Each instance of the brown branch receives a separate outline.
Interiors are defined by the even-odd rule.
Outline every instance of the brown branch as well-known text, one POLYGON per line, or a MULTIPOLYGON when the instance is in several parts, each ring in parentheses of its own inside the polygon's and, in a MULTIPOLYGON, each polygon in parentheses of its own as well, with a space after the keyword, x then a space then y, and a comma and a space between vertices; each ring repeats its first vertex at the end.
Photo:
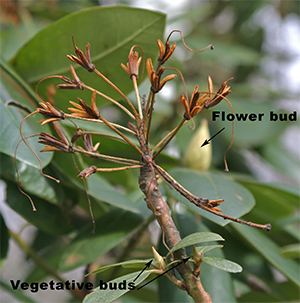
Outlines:
MULTIPOLYGON (((149 155, 145 155, 142 157, 139 181, 140 188, 146 197, 145 200, 149 209, 153 212, 164 233, 167 245, 171 250, 181 239, 179 233, 170 214, 170 210, 167 204, 163 199, 160 190, 159 190, 154 168, 152 165, 152 159, 149 155)), ((182 285, 183 285, 189 295, 194 299, 196 303, 210 303, 212 302, 209 294, 204 290, 199 277, 195 276, 189 262, 184 263, 176 268, 184 281, 182 285)), ((181 249, 174 252, 174 258, 177 260, 181 260, 186 257, 186 253, 185 249, 181 249)))

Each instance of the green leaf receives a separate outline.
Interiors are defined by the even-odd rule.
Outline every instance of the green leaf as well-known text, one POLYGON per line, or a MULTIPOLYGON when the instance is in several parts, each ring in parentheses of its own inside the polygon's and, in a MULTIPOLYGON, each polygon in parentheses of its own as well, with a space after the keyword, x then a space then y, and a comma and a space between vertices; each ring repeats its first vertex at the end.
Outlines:
MULTIPOLYGON (((94 292, 88 295, 84 298, 83 303, 108 303, 120 297, 129 291, 128 286, 126 289, 122 290, 118 289, 119 290, 112 290, 108 289, 104 290, 100 290, 100 287, 97 287, 94 291, 94 292)), ((133 273, 123 276, 106 283, 117 283, 117 285, 125 280, 126 282, 127 287, 129 283, 133 283, 136 286, 140 284, 143 281, 150 275, 151 271, 147 270, 145 270, 138 278, 134 283, 133 281, 139 273, 140 272, 138 272, 133 273)))
POLYGON ((215 233, 209 232, 199 232, 197 233, 191 234, 187 236, 184 238, 174 246, 171 250, 171 252, 173 252, 182 248, 199 243, 207 242, 212 241, 224 241, 224 239, 219 235, 215 233))
POLYGON ((0 284, 1 288, 5 289, 8 292, 14 297, 18 299, 18 302, 31 303, 37 303, 37 301, 35 301, 31 298, 29 296, 25 295, 23 291, 19 289, 15 290, 12 289, 11 285, 1 280, 0 279, 0 284))
MULTIPOLYGON (((26 193, 31 194, 44 199, 52 203, 58 203, 63 204, 65 200, 65 195, 63 190, 61 184, 57 184, 54 180, 42 176, 40 170, 33 167, 24 163, 18 162, 19 174, 19 181, 21 182, 23 189, 25 189, 26 193)), ((11 157, 1 153, 0 157, 1 177, 6 180, 17 182, 17 178, 16 173, 14 159, 11 157)), ((42 171, 45 173, 52 176, 56 176, 53 170, 48 166, 42 171)))
POLYGON ((103 215, 95 221, 96 229, 95 235, 91 234, 92 226, 90 226, 78 235, 67 248, 61 258, 60 267, 61 271, 67 271, 89 263, 93 261, 98 257, 109 251, 111 249, 121 243, 128 234, 142 222, 142 217, 131 212, 123 211, 119 209, 115 209, 103 215))
POLYGON ((103 178, 96 174, 88 178, 88 193, 92 196, 100 200, 108 203, 112 205, 132 212, 139 213, 139 212, 138 208, 134 206, 134 205, 126 196, 119 193, 103 178))
POLYGON ((202 257, 201 260, 206 263, 219 269, 222 270, 233 273, 237 273, 242 271, 242 267, 236 263, 231 261, 214 257, 202 257))
POLYGON ((1 245, 0 256, 0 268, 2 268, 3 262, 4 262, 7 255, 9 244, 9 236, 7 227, 3 218, 2 214, 0 212, 0 227, 1 237, 0 241, 1 245))
POLYGON ((199 253, 203 253, 203 254, 214 249, 218 248, 222 248, 224 246, 222 245, 211 245, 207 246, 198 246, 196 247, 196 251, 199 253))
POLYGON ((116 263, 105 266, 100 267, 100 268, 89 273, 88 275, 92 274, 96 274, 107 270, 114 267, 119 266, 121 266, 125 268, 142 268, 146 266, 144 265, 150 261, 151 260, 129 260, 131 261, 126 261, 118 263, 116 263))
POLYGON ((264 145, 260 152, 265 159, 278 170, 281 174, 283 173, 289 178, 299 179, 299 175, 300 167, 299 158, 294 155, 282 145, 283 144, 279 140, 264 145))
POLYGON ((250 190, 258 202, 253 210, 249 215, 252 218, 246 218, 252 220, 258 220, 264 223, 271 223, 274 230, 285 230, 297 238, 299 235, 297 224, 299 220, 299 216, 295 215, 295 211, 299 204, 299 196, 297 187, 289 186, 285 186, 274 184, 266 184, 249 180, 241 180, 237 179, 240 183, 250 190))
MULTIPOLYGON (((239 121, 235 120, 234 125, 235 126, 234 133, 234 147, 245 148, 254 147, 264 145, 269 142, 279 134, 284 131, 285 128, 288 124, 288 122, 274 121, 270 122, 269 115, 270 117, 270 111, 274 111, 274 107, 272 102, 266 102, 260 103, 250 102, 251 100, 242 99, 238 100, 229 97, 231 103, 236 114, 247 113, 254 113, 256 114, 263 113, 262 121, 249 121, 249 118, 245 121, 239 121)), ((212 112, 220 112, 220 115, 213 123, 217 129, 226 128, 222 133, 222 134, 230 143, 231 137, 232 122, 228 121, 222 121, 221 116, 221 112, 225 110, 225 116, 231 113, 229 106, 226 102, 222 102, 210 111, 212 121, 212 112)))
POLYGON ((273 266, 279 271, 287 278, 294 283, 299 286, 300 285, 299 268, 298 264, 292 260, 288 260, 281 255, 280 249, 267 235, 265 231, 261 231, 241 225, 236 224, 231 226, 247 241, 247 243, 250 245, 256 250, 273 266))
POLYGON ((36 226, 38 228, 47 233, 56 235, 60 235, 68 233, 72 231, 73 227, 69 216, 67 211, 63 211, 61 208, 42 199, 35 196, 31 197, 36 207, 37 211, 33 211, 28 198, 21 193, 16 185, 10 181, 6 181, 7 185, 6 194, 6 203, 14 210, 29 222, 36 226))
MULTIPOLYGON (((123 63, 126 65, 130 48, 134 45, 139 45, 143 48, 146 58, 154 58, 158 53, 157 40, 163 36, 166 18, 165 14, 124 6, 113 6, 109 7, 93 7, 69 15, 53 23, 36 34, 17 54, 11 61, 12 66, 16 69, 25 80, 34 85, 44 77, 55 74, 71 77, 70 70, 70 60, 65 57, 69 54, 75 54, 72 42, 72 34, 74 37, 77 45, 83 52, 86 44, 90 43, 91 60, 99 70, 122 90, 126 94, 132 90, 132 81, 119 64, 123 63), (97 22, 90 22, 90 20, 97 20, 97 22)), ((82 82, 97 89, 113 98, 121 97, 106 83, 93 73, 89 73, 77 64, 74 67, 82 82)), ((60 91, 55 98, 63 110, 67 108, 67 100, 76 100, 79 91, 60 91)), ((92 97, 90 92, 82 91, 79 97, 87 101, 92 97)), ((44 91, 42 85, 40 91, 44 91)))
POLYGON ((247 303, 252 302, 259 302, 268 303, 266 302, 272 303, 281 302, 285 302, 287 303, 287 301, 282 301, 282 299, 272 294, 268 294, 256 291, 253 291, 246 294, 239 298, 239 303, 243 303, 243 302, 247 303))
MULTIPOLYGON (((1 60, 1 78, 0 101, 0 151, 14 158, 15 149, 21 137, 19 128, 22 120, 28 114, 28 110, 31 111, 35 110, 36 99, 31 89, 18 77, 14 71, 3 62, 1 60), (12 101, 27 109, 26 111, 22 110, 13 106, 7 105, 12 101)), ((27 119, 23 124, 22 131, 24 137, 36 134, 42 131, 50 133, 48 125, 41 127, 37 122, 41 119, 41 115, 35 115, 27 119)), ((17 159, 33 167, 39 168, 39 163, 33 154, 23 142, 19 147, 18 151, 16 155, 17 159)), ((41 146, 36 139, 28 139, 27 141, 35 152, 39 157, 44 167, 50 162, 53 153, 39 153, 41 146)))
POLYGON ((300 258, 300 245, 298 242, 297 244, 293 244, 287 245, 281 248, 281 254, 286 257, 289 258, 300 258))
MULTIPOLYGON (((256 203, 251 193, 245 188, 230 179, 223 174, 219 173, 203 172, 197 172, 190 170, 181 168, 171 169, 169 173, 179 183, 193 194, 202 198, 208 198, 212 200, 225 199, 225 202, 221 203, 220 207, 223 213, 231 216, 237 218, 250 211, 256 203)), ((222 226, 223 226, 231 222, 201 209, 197 207, 182 196, 174 189, 172 190, 168 187, 166 187, 167 192, 185 205, 194 212, 198 213, 212 221, 222 226)))

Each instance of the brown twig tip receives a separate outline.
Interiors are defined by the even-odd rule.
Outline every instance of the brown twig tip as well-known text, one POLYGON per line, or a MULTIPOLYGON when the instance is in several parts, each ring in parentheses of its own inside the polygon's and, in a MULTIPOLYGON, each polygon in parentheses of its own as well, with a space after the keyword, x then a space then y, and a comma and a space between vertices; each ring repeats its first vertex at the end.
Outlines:
POLYGON ((271 229, 271 224, 266 224, 265 226, 265 230, 270 231, 271 229))
POLYGON ((83 178, 85 180, 92 174, 96 173, 97 171, 97 167, 94 165, 93 165, 89 167, 80 172, 77 176, 78 177, 83 178))

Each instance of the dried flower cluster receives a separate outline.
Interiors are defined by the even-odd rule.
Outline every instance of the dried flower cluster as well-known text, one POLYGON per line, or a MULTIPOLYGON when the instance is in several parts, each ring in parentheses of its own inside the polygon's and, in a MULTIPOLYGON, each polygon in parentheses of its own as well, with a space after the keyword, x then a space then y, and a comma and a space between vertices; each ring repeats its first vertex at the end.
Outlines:
MULTIPOLYGON (((231 91, 227 84, 232 78, 223 82, 217 92, 213 93, 213 83, 211 77, 208 77, 208 92, 200 92, 197 85, 189 98, 186 91, 179 97, 184 107, 183 119, 176 127, 151 149, 150 144, 150 132, 156 94, 163 89, 164 85, 175 78, 177 74, 171 74, 163 77, 165 70, 171 68, 161 67, 169 60, 176 48, 176 42, 170 46, 169 39, 174 30, 166 40, 165 44, 160 40, 158 40, 159 55, 156 68, 149 57, 146 61, 146 66, 148 77, 150 81, 150 89, 148 98, 141 103, 137 80, 139 76, 139 71, 142 60, 135 48, 139 48, 143 52, 139 46, 135 45, 130 49, 127 64, 120 64, 132 80, 137 102, 137 109, 124 93, 113 83, 100 72, 91 61, 90 50, 90 45, 86 44, 85 55, 76 45, 73 37, 73 43, 76 55, 67 55, 71 61, 85 68, 88 72, 96 74, 118 92, 121 97, 125 100, 130 109, 126 108, 117 101, 97 90, 88 86, 79 79, 72 64, 70 68, 74 81, 64 76, 56 76, 48 77, 40 81, 54 77, 58 78, 67 83, 58 85, 58 89, 86 89, 92 92, 90 107, 82 99, 78 98, 78 103, 71 101, 70 114, 55 108, 51 103, 41 100, 40 104, 42 108, 37 108, 37 112, 46 117, 38 122, 42 124, 53 123, 60 140, 49 134, 41 133, 39 142, 46 147, 40 151, 60 151, 66 153, 82 153, 88 157, 99 158, 112 162, 122 164, 122 167, 107 169, 92 166, 83 170, 78 176, 85 179, 97 171, 112 171, 135 168, 140 168, 144 165, 136 160, 110 156, 101 154, 98 150, 100 142, 93 145, 91 133, 119 139, 131 145, 155 170, 163 179, 195 205, 224 218, 250 225, 252 224, 228 216, 221 213, 221 209, 217 207, 223 200, 212 201, 208 199, 199 198, 190 193, 180 185, 164 170, 155 163, 155 159, 166 147, 185 123, 192 119, 203 110, 217 105, 224 99, 229 102, 226 97, 231 91), (86 131, 77 128, 71 139, 70 144, 57 122, 63 119, 74 120, 79 119, 104 124, 116 133, 111 135, 86 131), (110 122, 103 117, 96 104, 96 95, 104 97, 125 112, 135 123, 129 122, 127 127, 110 122), (139 146, 132 142, 126 134, 135 135, 139 142, 139 146), (75 141, 82 136, 84 146, 75 146, 75 141)), ((270 229, 264 225, 258 225, 259 228, 270 229)), ((187 47, 182 37, 185 47, 191 51, 196 52, 187 47)), ((176 71, 183 77, 179 71, 173 68, 176 71)), ((212 46, 208 46, 200 52, 212 46)))

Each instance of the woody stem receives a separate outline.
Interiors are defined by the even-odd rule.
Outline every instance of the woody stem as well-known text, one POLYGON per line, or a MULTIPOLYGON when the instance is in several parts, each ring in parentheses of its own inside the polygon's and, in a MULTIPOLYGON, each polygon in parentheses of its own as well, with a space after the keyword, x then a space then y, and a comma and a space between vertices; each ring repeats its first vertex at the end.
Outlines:
MULTIPOLYGON (((140 170, 139 184, 142 191, 145 195, 148 208, 153 212, 156 217, 156 219, 164 232, 165 240, 170 250, 181 240, 179 233, 170 214, 170 210, 167 204, 163 199, 160 191, 158 188, 158 184, 155 175, 155 171, 151 163, 147 163, 143 158, 141 162, 142 166, 140 170)), ((201 283, 200 278, 195 275, 194 274, 189 262, 176 267, 184 282, 187 293, 193 298, 196 303, 212 303, 211 299, 208 293, 204 289, 201 283)), ((174 252, 174 256, 175 260, 181 260, 186 257, 186 253, 185 249, 181 249, 174 252)))

